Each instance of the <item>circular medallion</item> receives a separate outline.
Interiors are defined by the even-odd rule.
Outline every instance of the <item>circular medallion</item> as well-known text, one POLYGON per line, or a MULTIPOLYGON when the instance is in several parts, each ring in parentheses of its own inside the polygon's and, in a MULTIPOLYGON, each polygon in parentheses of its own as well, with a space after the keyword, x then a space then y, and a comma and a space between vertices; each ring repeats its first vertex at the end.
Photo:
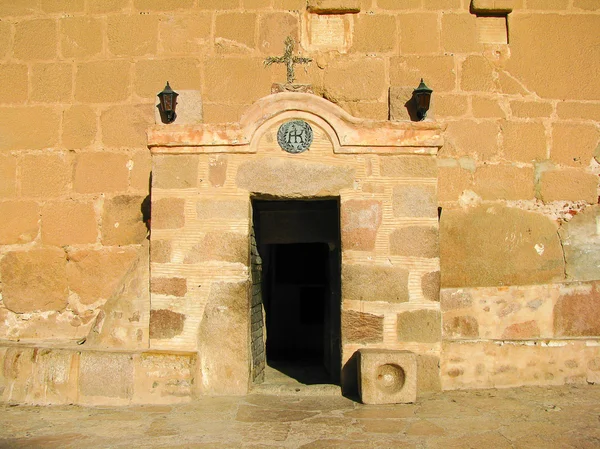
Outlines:
POLYGON ((306 122, 302 120, 293 120, 283 123, 280 127, 277 134, 277 139, 280 146, 283 150, 289 153, 300 153, 306 151, 312 143, 313 137, 313 132, 311 126, 306 122))

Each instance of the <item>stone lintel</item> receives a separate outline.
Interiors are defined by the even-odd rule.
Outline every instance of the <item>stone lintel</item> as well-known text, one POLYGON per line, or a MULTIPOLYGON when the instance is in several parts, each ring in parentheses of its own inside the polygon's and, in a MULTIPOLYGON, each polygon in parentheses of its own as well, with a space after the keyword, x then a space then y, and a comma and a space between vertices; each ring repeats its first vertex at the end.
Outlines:
POLYGON ((317 14, 335 14, 358 13, 360 12, 360 0, 308 0, 307 9, 309 12, 317 14))
POLYGON ((514 0, 472 0, 471 8, 473 13, 480 14, 507 14, 513 11, 514 5, 514 0))

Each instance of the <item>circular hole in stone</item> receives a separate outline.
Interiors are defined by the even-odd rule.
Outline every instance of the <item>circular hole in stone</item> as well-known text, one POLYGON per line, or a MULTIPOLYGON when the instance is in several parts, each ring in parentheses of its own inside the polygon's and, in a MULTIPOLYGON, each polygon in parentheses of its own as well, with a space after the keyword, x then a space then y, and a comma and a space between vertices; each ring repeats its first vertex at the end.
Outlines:
POLYGON ((405 381, 405 372, 399 365, 393 364, 385 364, 378 367, 376 373, 376 384, 378 389, 389 394, 393 394, 398 392, 403 388, 405 381))

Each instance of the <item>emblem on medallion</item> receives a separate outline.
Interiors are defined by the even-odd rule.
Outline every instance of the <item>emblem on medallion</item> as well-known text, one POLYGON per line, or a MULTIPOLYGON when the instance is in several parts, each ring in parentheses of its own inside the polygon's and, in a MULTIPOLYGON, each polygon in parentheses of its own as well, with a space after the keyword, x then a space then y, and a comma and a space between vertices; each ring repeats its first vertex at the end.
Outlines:
POLYGON ((277 135, 278 144, 286 152, 295 154, 306 151, 312 143, 313 139, 313 132, 311 126, 306 122, 302 120, 293 120, 284 123, 280 126, 277 135))

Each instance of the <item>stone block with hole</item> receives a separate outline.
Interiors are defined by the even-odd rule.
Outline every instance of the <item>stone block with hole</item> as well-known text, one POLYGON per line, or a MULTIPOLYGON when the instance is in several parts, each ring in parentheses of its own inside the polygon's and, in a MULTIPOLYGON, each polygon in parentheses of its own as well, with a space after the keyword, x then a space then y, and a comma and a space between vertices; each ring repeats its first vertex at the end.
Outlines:
POLYGON ((417 364, 416 355, 410 351, 375 349, 363 349, 359 349, 358 377, 359 392, 362 402, 366 404, 382 404, 411 403, 416 401, 417 375, 417 364))

